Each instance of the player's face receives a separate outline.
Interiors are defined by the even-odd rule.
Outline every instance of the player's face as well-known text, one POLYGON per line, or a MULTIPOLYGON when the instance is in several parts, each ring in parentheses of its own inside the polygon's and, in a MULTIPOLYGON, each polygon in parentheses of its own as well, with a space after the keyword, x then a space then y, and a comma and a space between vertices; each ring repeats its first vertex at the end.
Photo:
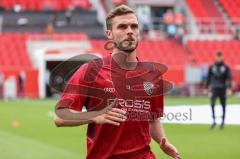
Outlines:
POLYGON ((222 60, 222 56, 216 56, 216 58, 217 62, 221 62, 222 60))
POLYGON ((138 44, 139 33, 139 29, 137 17, 133 14, 125 14, 127 15, 117 16, 112 19, 112 30, 108 30, 107 33, 108 38, 112 40, 116 43, 119 50, 129 53, 133 52, 136 48, 138 44))

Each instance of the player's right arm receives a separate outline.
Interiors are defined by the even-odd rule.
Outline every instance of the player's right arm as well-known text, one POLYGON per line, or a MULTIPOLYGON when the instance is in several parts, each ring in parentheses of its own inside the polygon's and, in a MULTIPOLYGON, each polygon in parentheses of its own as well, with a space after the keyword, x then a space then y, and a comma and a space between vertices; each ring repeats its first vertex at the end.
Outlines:
POLYGON ((204 86, 204 94, 205 94, 209 97, 211 97, 211 79, 213 75, 212 72, 212 66, 209 66, 208 71, 207 78, 206 82, 204 86))
POLYGON ((206 87, 209 87, 211 83, 212 73, 212 66, 210 66, 208 70, 207 80, 206 83, 206 87))
POLYGON ((91 85, 88 79, 94 79, 93 77, 95 72, 97 73, 96 69, 90 69, 93 67, 88 64, 85 64, 79 68, 70 79, 65 87, 60 99, 55 110, 56 115, 54 119, 55 125, 59 127, 72 126, 79 126, 84 124, 88 124, 93 122, 97 124, 109 124, 118 125, 126 119, 125 111, 114 107, 118 101, 116 100, 101 110, 95 111, 82 112, 82 108, 86 103, 86 98, 88 93, 88 89, 84 89, 78 85, 90 86, 91 85))
POLYGON ((116 108, 113 107, 116 105, 116 100, 102 110, 99 111, 83 112, 65 108, 65 109, 56 110, 56 114, 54 120, 55 125, 59 127, 69 127, 78 126, 91 123, 102 124, 110 124, 114 125, 119 126, 121 122, 123 122, 127 119, 126 114, 126 112, 120 109, 116 108))
MULTIPOLYGON (((58 127, 71 127, 78 126, 90 123, 90 119, 89 121, 78 121, 66 120, 62 119, 56 115, 55 114, 54 121, 55 125, 58 127)), ((74 110, 70 110, 73 111, 76 113, 79 113, 74 111, 74 110)))

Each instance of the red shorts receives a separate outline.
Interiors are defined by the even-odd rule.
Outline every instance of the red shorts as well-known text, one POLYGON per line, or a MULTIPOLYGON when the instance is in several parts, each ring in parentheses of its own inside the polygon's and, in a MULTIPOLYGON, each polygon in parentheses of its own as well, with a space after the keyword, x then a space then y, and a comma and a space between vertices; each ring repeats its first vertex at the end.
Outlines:
POLYGON ((157 159, 153 153, 150 149, 151 148, 147 147, 143 149, 141 149, 141 150, 126 154, 118 155, 111 156, 111 157, 107 159, 157 159))

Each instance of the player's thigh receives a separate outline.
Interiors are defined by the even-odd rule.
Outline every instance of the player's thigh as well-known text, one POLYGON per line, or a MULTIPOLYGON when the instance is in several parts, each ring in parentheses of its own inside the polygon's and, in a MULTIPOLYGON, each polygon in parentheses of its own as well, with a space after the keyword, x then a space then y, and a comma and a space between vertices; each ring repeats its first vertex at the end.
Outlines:
POLYGON ((213 91, 210 98, 212 106, 213 105, 214 105, 218 96, 217 92, 213 91))
POLYGON ((150 151, 141 159, 157 159, 153 152, 151 151, 150 151))
POLYGON ((226 105, 226 94, 223 94, 219 96, 221 105, 224 106, 226 105))

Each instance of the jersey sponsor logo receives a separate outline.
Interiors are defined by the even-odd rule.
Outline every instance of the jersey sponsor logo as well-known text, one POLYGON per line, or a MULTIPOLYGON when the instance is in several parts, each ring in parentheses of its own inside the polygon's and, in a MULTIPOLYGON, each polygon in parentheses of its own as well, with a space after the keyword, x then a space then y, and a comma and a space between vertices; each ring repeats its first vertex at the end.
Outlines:
MULTIPOLYGON (((134 108, 136 110, 145 110, 150 111, 151 107, 151 102, 147 100, 130 99, 129 99, 118 99, 118 104, 123 108, 134 108)), ((115 100, 113 99, 109 99, 108 105, 109 104, 115 100)))

